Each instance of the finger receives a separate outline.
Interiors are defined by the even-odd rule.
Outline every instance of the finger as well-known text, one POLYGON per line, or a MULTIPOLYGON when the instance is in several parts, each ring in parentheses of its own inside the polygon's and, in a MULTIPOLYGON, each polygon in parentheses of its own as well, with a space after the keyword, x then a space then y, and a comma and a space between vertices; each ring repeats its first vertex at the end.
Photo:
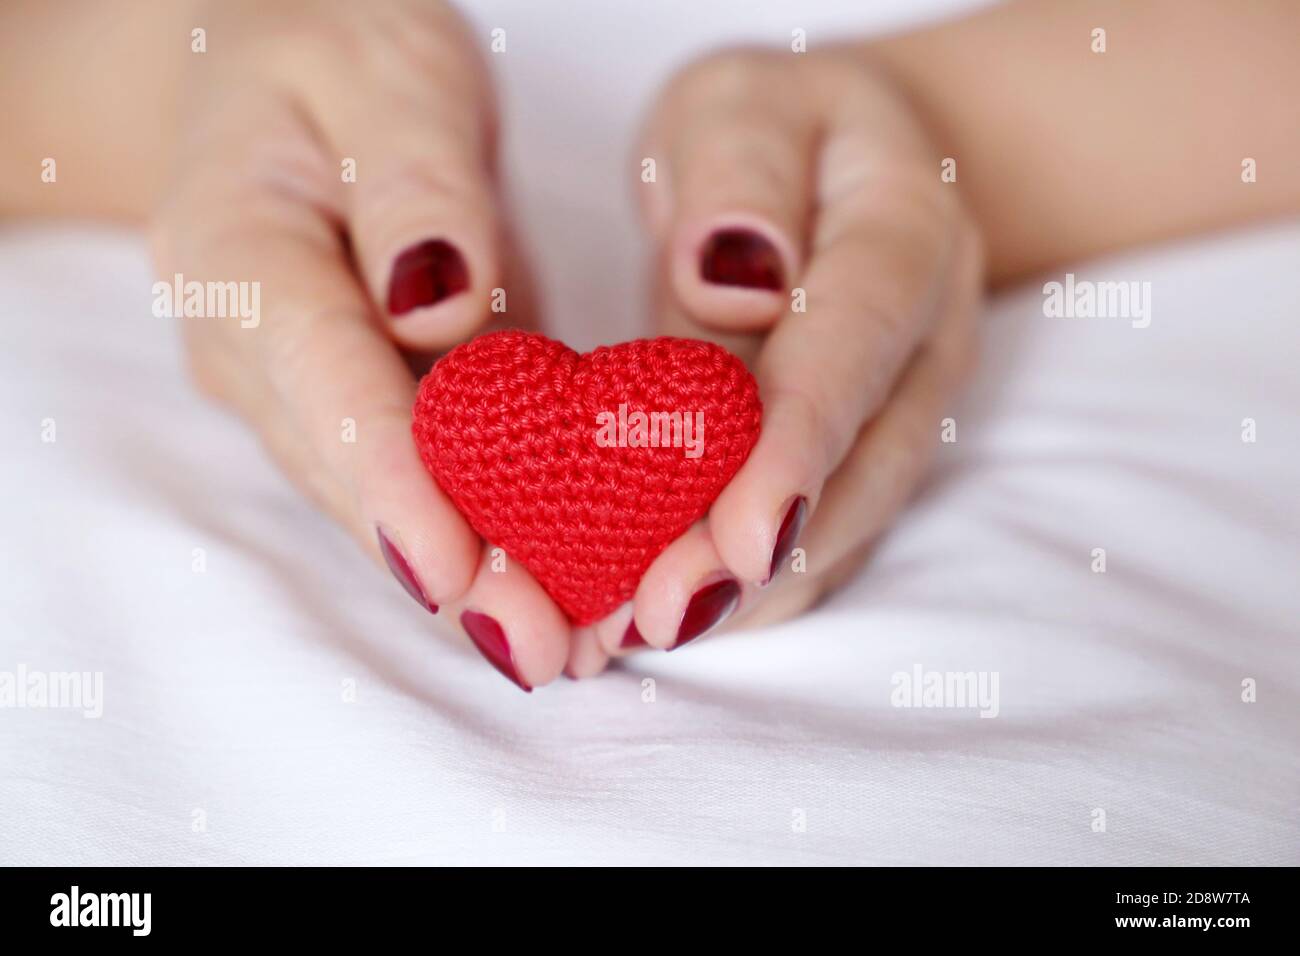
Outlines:
POLYGON ((978 305, 983 264, 977 243, 960 243, 935 332, 912 358, 880 413, 862 430, 853 448, 826 484, 819 501, 817 514, 806 530, 797 560, 784 553, 785 571, 760 601, 751 601, 738 624, 746 627, 761 626, 802 613, 855 574, 888 524, 918 488, 938 446, 938 434, 950 418, 955 423, 954 398, 969 375, 976 356, 978 305))
MULTIPOLYGON (((721 625, 739 609, 745 597, 745 589, 726 568, 711 539, 706 524, 700 521, 668 546, 651 565, 638 585, 634 598, 634 632, 650 647, 672 651, 699 638, 721 625)), ((636 642, 630 631, 620 643, 636 642)))
POLYGON ((419 349, 443 349, 469 336, 491 317, 495 290, 502 287, 502 227, 494 169, 495 111, 485 70, 462 24, 450 14, 437 19, 434 30, 426 27, 427 15, 407 23, 397 7, 384 14, 397 19, 392 28, 410 32, 403 42, 420 56, 357 64, 365 82, 351 71, 336 71, 305 90, 328 146, 342 158, 356 161, 343 192, 346 223, 361 274, 393 337, 404 346, 419 349))
POLYGON ((563 671, 570 653, 570 628, 568 622, 551 599, 523 566, 511 560, 501 562, 499 553, 490 545, 485 545, 473 582, 457 608, 461 625, 482 654, 499 672, 527 692, 552 681, 563 671))
POLYGON ((661 249, 655 261, 651 287, 651 313, 654 330, 659 335, 683 338, 695 338, 710 341, 726 349, 752 369, 756 363, 766 332, 730 329, 700 323, 687 313, 683 305, 672 292, 669 273, 671 268, 666 250, 661 249))
POLYGON ((601 645, 595 629, 590 626, 573 629, 569 657, 564 673, 572 679, 579 680, 595 676, 601 673, 608 664, 610 658, 601 645))
POLYGON ((925 349, 904 374, 898 390, 877 419, 866 430, 842 466, 827 483, 815 517, 806 530, 800 555, 760 601, 752 602, 739 624, 746 627, 760 627, 800 615, 859 571, 883 531, 919 487, 938 446, 937 435, 962 372, 954 368, 961 360, 947 359, 934 349, 925 349))
POLYGON ((768 325, 788 307, 787 291, 800 273, 809 218, 813 203, 812 181, 817 133, 814 114, 788 77, 789 58, 753 51, 717 55, 686 71, 673 86, 650 125, 646 151, 666 159, 663 181, 645 192, 646 212, 656 239, 665 249, 672 292, 696 322, 727 328, 753 328, 768 325))
POLYGON ((368 538, 409 593, 432 607, 455 599, 467 588, 478 551, 478 538, 425 470, 411 437, 410 418, 416 383, 400 354, 371 322, 369 305, 353 284, 340 257, 331 258, 291 241, 280 241, 263 231, 250 245, 250 252, 259 247, 294 278, 280 280, 266 331, 267 373, 290 418, 327 469, 349 492, 352 528, 358 537, 368 538))
POLYGON ((647 646, 633 623, 633 603, 629 601, 621 606, 605 618, 592 625, 592 630, 605 653, 612 657, 623 656, 641 649, 647 646))
POLYGON ((776 572, 798 536, 800 523, 815 507, 823 482, 839 465, 865 422, 878 412, 911 354, 931 329, 961 227, 944 196, 903 177, 890 181, 868 176, 820 212, 805 281, 807 312, 789 314, 770 332, 754 368, 764 402, 764 427, 752 454, 714 504, 709 515, 711 534, 727 566, 743 580, 766 584, 776 572))
MULTIPOLYGON (((469 586, 478 554, 478 538, 424 470, 410 434, 410 410, 416 385, 400 354, 374 323, 371 304, 355 279, 332 225, 309 207, 273 189, 248 189, 246 177, 215 164, 195 173, 191 187, 164 216, 165 236, 159 251, 166 275, 174 268, 189 279, 245 283, 259 294, 257 319, 244 328, 222 328, 220 335, 235 342, 242 375, 257 383, 244 411, 288 465, 297 484, 321 490, 335 515, 377 561, 385 562, 411 596, 430 611, 462 595, 469 586)), ((215 332, 221 319, 206 320, 215 332)))
POLYGON ((860 435, 853 449, 824 487, 817 514, 807 528, 804 553, 808 576, 819 576, 876 539, 919 486, 939 446, 939 436, 948 418, 956 425, 954 401, 975 363, 981 258, 974 244, 964 244, 959 252, 950 287, 935 334, 917 352, 882 411, 860 435))
POLYGON ((840 559, 837 563, 815 575, 810 573, 785 576, 769 591, 765 592, 761 601, 755 601, 745 615, 735 620, 735 627, 762 628, 800 615, 811 609, 858 573, 869 555, 872 545, 864 544, 840 559))

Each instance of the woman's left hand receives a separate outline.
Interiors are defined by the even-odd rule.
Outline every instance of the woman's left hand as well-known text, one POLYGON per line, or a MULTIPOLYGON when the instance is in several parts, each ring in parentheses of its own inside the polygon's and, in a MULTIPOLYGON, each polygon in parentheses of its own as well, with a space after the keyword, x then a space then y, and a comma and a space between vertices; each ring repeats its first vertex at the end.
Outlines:
POLYGON ((940 438, 941 424, 976 352, 976 321, 982 286, 982 245, 954 184, 942 179, 942 157, 904 99, 860 49, 828 53, 726 52, 689 66, 666 88, 647 126, 642 156, 656 161, 656 182, 641 184, 644 212, 657 256, 655 313, 660 333, 716 340, 745 358, 758 378, 765 409, 761 440, 703 520, 670 545, 649 568, 631 602, 598 624, 577 631, 568 669, 575 677, 597 673, 610 658, 644 647, 674 649, 728 620, 761 624, 797 614, 850 575, 923 478, 940 438))

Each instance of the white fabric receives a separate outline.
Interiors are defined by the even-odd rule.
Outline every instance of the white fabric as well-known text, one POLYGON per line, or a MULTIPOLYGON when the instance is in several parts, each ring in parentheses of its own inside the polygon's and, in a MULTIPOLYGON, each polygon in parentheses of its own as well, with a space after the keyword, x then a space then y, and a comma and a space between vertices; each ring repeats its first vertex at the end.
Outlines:
MULTIPOLYGON (((985 363, 934 480, 857 581, 820 610, 779 627, 705 641, 674 655, 644 654, 599 679, 520 694, 443 621, 436 624, 291 491, 238 423, 199 400, 186 385, 173 324, 150 317, 149 269, 138 237, 101 231, 17 227, 0 234, 0 670, 103 672, 103 717, 65 709, 0 708, 0 863, 1190 863, 1300 863, 1300 665, 1300 511, 1299 224, 1144 251, 1074 269, 1079 279, 1151 281, 1153 321, 1045 318, 1040 282, 998 301, 988 321, 985 363), (892 707, 892 674, 923 670, 997 672, 1000 713, 892 707), (1257 680, 1258 701, 1242 702, 1244 679, 1257 680), (1094 548, 1106 549, 1107 572, 1093 573, 1094 548), (1257 422, 1257 442, 1242 442, 1244 418, 1257 422), (206 573, 192 571, 194 549, 204 549, 206 573)), ((631 123, 672 61, 725 37, 779 37, 848 21, 833 5, 786 4, 548 4, 480 3, 479 23, 507 28, 508 53, 493 60, 504 79, 519 203, 565 336, 583 346, 634 332, 638 247, 629 194, 631 123)))

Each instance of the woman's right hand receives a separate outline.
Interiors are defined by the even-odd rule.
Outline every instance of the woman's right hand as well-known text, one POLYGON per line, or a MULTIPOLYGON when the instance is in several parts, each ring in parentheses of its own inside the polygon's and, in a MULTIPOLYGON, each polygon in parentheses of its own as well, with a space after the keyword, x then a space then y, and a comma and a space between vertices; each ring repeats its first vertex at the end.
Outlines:
POLYGON ((568 656, 570 629, 564 616, 526 570, 512 562, 506 574, 490 571, 485 546, 426 472, 414 447, 409 425, 416 383, 411 356, 442 351, 477 332, 490 316, 494 289, 506 289, 509 324, 526 324, 527 297, 510 254, 494 168, 495 106, 476 40, 454 10, 439 0, 401 0, 376 5, 331 0, 214 0, 199 7, 195 23, 206 31, 206 52, 193 54, 178 99, 177 134, 169 187, 153 224, 155 259, 162 281, 257 284, 261 307, 256 317, 181 318, 193 375, 202 391, 228 405, 253 427, 285 473, 339 522, 376 561, 384 561, 409 593, 431 612, 453 608, 490 662, 526 690, 558 677, 568 656))

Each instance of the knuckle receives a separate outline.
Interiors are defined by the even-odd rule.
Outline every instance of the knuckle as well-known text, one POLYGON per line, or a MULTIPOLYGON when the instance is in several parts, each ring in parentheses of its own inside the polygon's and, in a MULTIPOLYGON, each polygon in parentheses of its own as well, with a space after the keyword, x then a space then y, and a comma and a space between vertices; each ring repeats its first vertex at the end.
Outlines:
POLYGON ((313 369, 321 365, 321 352, 327 349, 330 337, 312 317, 304 315, 289 315, 282 313, 267 318, 255 332, 259 336, 258 345, 262 365, 269 383, 276 394, 286 399, 294 399, 296 394, 310 385, 313 369))
POLYGON ((932 419, 918 415, 912 422, 900 422, 895 430, 876 444, 872 465, 873 473, 869 476, 872 520, 866 523, 872 536, 882 530, 889 520, 903 505, 928 467, 938 447, 937 437, 933 437, 932 419))
POLYGON ((872 550, 874 542, 870 536, 865 536, 862 542, 846 555, 838 560, 826 573, 817 579, 817 595, 813 603, 818 602, 832 594, 854 578, 867 562, 872 550))
POLYGON ((189 342, 187 336, 186 359, 186 371, 191 384, 199 394, 211 400, 223 403, 227 401, 228 391, 227 377, 213 358, 211 350, 189 342))
POLYGON ((816 471, 821 474, 828 473, 841 456, 848 440, 838 434, 832 426, 833 417, 833 399, 822 389, 803 386, 786 385, 774 389, 771 394, 771 403, 781 405, 793 423, 794 433, 807 436, 816 452, 817 459, 814 463, 816 471))
POLYGON ((740 95, 750 90, 769 75, 772 54, 766 51, 735 47, 705 55, 691 62, 681 69, 669 86, 671 93, 687 97, 704 93, 713 96, 740 95))
POLYGON ((487 65, 466 20, 451 4, 438 2, 414 2, 386 4, 334 4, 320 17, 282 19, 280 30, 293 32, 291 41, 270 31, 257 40, 264 46, 260 57, 273 63, 302 89, 319 89, 350 103, 356 102, 350 87, 342 86, 338 63, 352 64, 346 75, 350 84, 358 71, 364 73, 386 89, 396 92, 414 75, 428 88, 457 90, 467 98, 486 107, 488 98, 487 65))
POLYGON ((357 214, 361 228, 378 228, 391 219, 407 220, 435 213, 443 218, 454 213, 480 222, 486 216, 495 219, 496 208, 488 185, 479 179, 479 167, 458 151, 457 144, 466 141, 462 138, 451 138, 433 147, 419 157, 398 160, 367 181, 363 188, 364 200, 358 207, 357 214))
POLYGON ((781 578, 769 594, 764 595, 763 600, 742 620, 745 626, 767 626, 798 617, 819 603, 829 590, 823 577, 809 573, 797 577, 791 576, 781 578))
POLYGON ((959 332, 952 346, 948 349, 944 359, 950 377, 955 386, 961 386, 972 380, 980 364, 980 356, 976 338, 972 333, 959 332))
POLYGON ((151 222, 147 230, 146 237, 147 247, 156 272, 165 276, 173 271, 172 265, 176 260, 176 243, 170 223, 165 219, 158 218, 151 222))
POLYGON ((950 328, 936 338, 936 347, 941 350, 940 362, 943 370, 952 382, 955 390, 971 380, 979 366, 981 357, 977 322, 978 318, 976 309, 965 309, 955 317, 950 328))
POLYGON ((983 235, 972 216, 963 207, 958 212, 957 233, 957 280, 971 287, 978 288, 982 283, 987 263, 987 250, 983 235))

